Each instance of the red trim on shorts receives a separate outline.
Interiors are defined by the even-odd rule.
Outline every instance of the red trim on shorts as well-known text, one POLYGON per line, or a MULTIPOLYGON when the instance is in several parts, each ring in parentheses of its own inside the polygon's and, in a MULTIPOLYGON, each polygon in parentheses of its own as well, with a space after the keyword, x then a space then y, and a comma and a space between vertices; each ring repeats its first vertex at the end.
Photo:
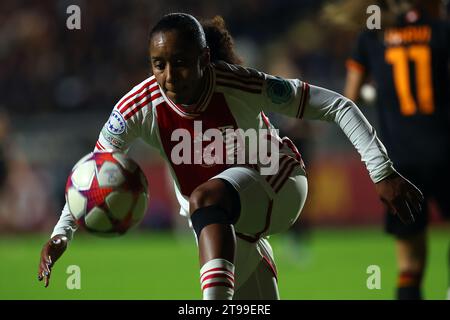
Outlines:
POLYGON ((294 158, 290 158, 290 160, 286 168, 277 178, 274 182, 273 188, 275 193, 278 193, 284 185, 292 173, 295 167, 300 165, 294 158))
POLYGON ((265 262, 269 269, 272 273, 277 281, 278 281, 278 279, 277 270, 275 266, 271 261, 270 259, 265 256, 263 256, 263 261, 265 262))

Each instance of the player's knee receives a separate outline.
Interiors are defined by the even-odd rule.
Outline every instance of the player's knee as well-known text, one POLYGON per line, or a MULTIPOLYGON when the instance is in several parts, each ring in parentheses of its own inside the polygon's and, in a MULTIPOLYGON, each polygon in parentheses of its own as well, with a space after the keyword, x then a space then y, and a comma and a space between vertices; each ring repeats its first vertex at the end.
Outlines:
POLYGON ((189 199, 189 207, 190 215, 192 215, 197 209, 213 205, 216 205, 216 200, 212 193, 212 191, 200 186, 193 191, 189 199))
POLYGON ((233 205, 234 201, 230 200, 231 196, 228 194, 227 187, 223 181, 217 180, 211 180, 194 189, 189 199, 189 208, 192 224, 197 236, 199 236, 202 229, 209 224, 235 224, 239 216, 239 210, 234 210, 233 205))
POLYGON ((191 216, 197 209, 212 206, 216 206, 221 208, 227 211, 230 211, 229 204, 230 201, 227 201, 227 192, 223 182, 219 181, 210 180, 203 184, 198 187, 194 190, 189 198, 189 210, 191 216))

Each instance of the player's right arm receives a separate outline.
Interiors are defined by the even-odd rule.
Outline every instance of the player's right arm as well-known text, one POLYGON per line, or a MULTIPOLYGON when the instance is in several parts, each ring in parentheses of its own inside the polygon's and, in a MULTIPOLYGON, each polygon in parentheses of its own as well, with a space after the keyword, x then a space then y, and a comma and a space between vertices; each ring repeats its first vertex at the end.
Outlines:
MULTIPOLYGON (((126 152, 132 141, 136 138, 145 135, 151 129, 152 121, 151 102, 157 88, 156 80, 152 76, 135 87, 122 98, 115 106, 108 120, 103 127, 99 135, 94 151, 113 150, 118 150, 126 152)), ((55 226, 50 238, 44 245, 41 251, 40 260, 38 270, 38 281, 44 280, 45 287, 48 286, 52 268, 57 259, 64 253, 77 228, 76 222, 69 210, 66 202, 59 219, 55 226)))

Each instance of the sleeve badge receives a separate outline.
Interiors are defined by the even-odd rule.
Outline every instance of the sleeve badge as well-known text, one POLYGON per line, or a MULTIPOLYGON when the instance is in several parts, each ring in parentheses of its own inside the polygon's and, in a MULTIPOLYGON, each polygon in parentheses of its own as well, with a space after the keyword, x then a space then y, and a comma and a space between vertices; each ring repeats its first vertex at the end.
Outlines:
POLYGON ((275 104, 284 104, 290 101, 293 95, 293 89, 289 81, 276 77, 278 78, 271 78, 267 79, 266 83, 266 87, 267 95, 271 101, 275 104))

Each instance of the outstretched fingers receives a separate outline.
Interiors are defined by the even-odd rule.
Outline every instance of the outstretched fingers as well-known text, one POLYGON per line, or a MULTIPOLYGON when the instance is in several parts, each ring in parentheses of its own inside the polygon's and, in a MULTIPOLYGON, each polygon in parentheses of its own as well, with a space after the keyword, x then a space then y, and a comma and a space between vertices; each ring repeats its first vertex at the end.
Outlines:
POLYGON ((40 281, 44 280, 44 286, 48 288, 51 273, 52 261, 50 256, 47 256, 47 257, 41 260, 39 270, 38 276, 38 280, 40 281))

